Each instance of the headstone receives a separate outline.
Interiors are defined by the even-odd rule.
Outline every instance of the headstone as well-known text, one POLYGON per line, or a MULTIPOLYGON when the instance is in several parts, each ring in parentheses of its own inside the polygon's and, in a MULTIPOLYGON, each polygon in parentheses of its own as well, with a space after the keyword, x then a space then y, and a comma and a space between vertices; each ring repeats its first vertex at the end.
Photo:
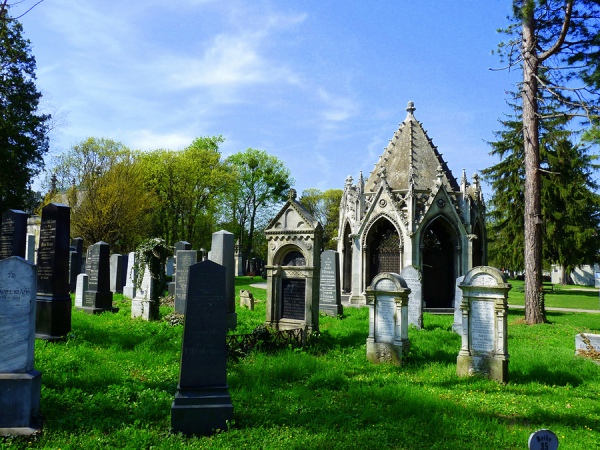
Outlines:
POLYGON ((27 233, 26 238, 26 260, 34 264, 36 263, 35 252, 36 254, 36 244, 35 235, 30 233, 27 233))
POLYGON ((145 268, 140 286, 136 290, 135 296, 132 300, 131 313, 131 317, 134 318, 140 317, 144 320, 151 320, 151 306, 154 282, 153 284, 149 268, 145 266, 145 268))
POLYGON ((576 354, 583 355, 589 354, 593 353, 600 354, 600 334, 580 333, 575 336, 575 344, 576 354))
POLYGON ((465 376, 479 374, 503 383, 508 382, 508 367, 509 357, 507 349, 507 298, 511 285, 505 282, 502 274, 498 269, 487 266, 479 266, 470 270, 466 275, 460 287, 463 292, 463 297, 460 307, 462 314, 462 338, 461 349, 457 358, 457 376, 465 376))
POLYGON ((110 289, 110 265, 109 244, 101 241, 88 247, 87 258, 88 290, 84 294, 83 305, 82 309, 88 313, 99 313, 107 311, 117 311, 112 305, 113 297, 113 293, 110 289))
POLYGON ((71 239, 70 265, 69 267, 70 279, 70 292, 75 292, 76 288, 77 277, 82 271, 83 242, 83 238, 79 237, 71 239))
POLYGON ((123 295, 131 299, 135 298, 135 290, 134 281, 136 272, 135 267, 135 252, 130 252, 128 255, 126 270, 125 285, 123 289, 123 295))
POLYGON ((184 315, 188 288, 189 276, 189 267, 192 265, 197 263, 198 252, 194 250, 179 250, 176 255, 177 261, 177 269, 175 287, 174 313, 184 315))
POLYGON ((168 257, 166 261, 165 272, 166 276, 171 277, 174 275, 174 257, 168 257))
POLYGON ((422 279, 420 270, 412 265, 410 265, 402 269, 400 275, 404 280, 411 291, 409 295, 408 306, 408 321, 409 325, 413 325, 420 329, 423 327, 423 307, 422 284, 422 279))
POLYGON ((76 287, 75 294, 75 307, 79 309, 83 308, 83 304, 85 292, 89 289, 89 279, 87 273, 80 273, 77 277, 76 287))
POLYGON ((463 296, 463 292, 460 286, 464 279, 464 275, 456 278, 456 284, 454 302, 454 322, 452 326, 454 332, 458 334, 462 334, 462 312, 460 306, 462 302, 463 296))
POLYGON ((225 291, 227 320, 228 328, 235 329, 237 325, 237 315, 235 311, 235 271, 234 248, 234 235, 228 231, 223 230, 213 233, 211 250, 209 259, 225 267, 226 271, 225 291))
POLYGON ((236 276, 244 276, 243 256, 240 251, 239 238, 236 242, 234 249, 235 259, 235 270, 236 276))
POLYGON ((369 333, 366 343, 368 360, 374 363, 389 363, 400 365, 404 356, 408 353, 410 346, 408 335, 408 301, 410 290, 400 275, 393 273, 383 273, 376 275, 366 292, 369 309, 369 333))
POLYGON ((126 259, 125 255, 117 254, 111 254, 110 257, 110 290, 114 293, 122 293, 125 280, 123 276, 125 272, 126 268, 126 259))
POLYGON ((528 441, 528 450, 557 450, 559 446, 558 438, 555 433, 549 430, 545 429, 541 429, 531 434, 528 441))
POLYGON ((0 233, 0 259, 4 259, 13 256, 19 256, 25 258, 26 244, 27 224, 28 214, 20 210, 7 210, 2 215, 2 227, 0 233))
POLYGON ((182 346, 179 381, 171 410, 171 424, 173 431, 188 435, 210 435, 219 430, 227 430, 227 421, 233 419, 233 408, 227 382, 227 359, 226 338, 227 328, 225 292, 226 278, 226 268, 211 261, 203 261, 190 267, 182 346))
POLYGON ((319 296, 319 311, 331 316, 341 316, 343 313, 343 307, 341 303, 340 276, 339 256, 337 252, 332 250, 328 250, 321 253, 320 283, 319 296))
POLYGON ((245 307, 252 311, 254 310, 254 299, 253 295, 250 291, 246 290, 240 290, 240 307, 245 307))
POLYGON ((72 307, 69 289, 70 217, 70 208, 64 204, 50 203, 44 207, 42 211, 39 244, 37 259, 37 293, 36 316, 36 337, 47 340, 54 340, 61 339, 71 331, 71 311, 72 307))
POLYGON ((10 257, 0 261, 0 396, 0 436, 8 434, 25 435, 34 433, 38 427, 41 385, 41 373, 34 368, 36 289, 36 266, 20 257, 10 257))

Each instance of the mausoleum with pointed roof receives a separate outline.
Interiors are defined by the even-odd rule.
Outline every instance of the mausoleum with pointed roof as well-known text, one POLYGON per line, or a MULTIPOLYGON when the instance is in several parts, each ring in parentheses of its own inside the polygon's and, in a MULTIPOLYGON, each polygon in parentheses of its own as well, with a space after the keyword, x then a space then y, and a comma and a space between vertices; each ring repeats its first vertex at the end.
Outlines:
POLYGON ((414 115, 414 103, 408 102, 406 119, 401 123, 366 181, 361 172, 356 182, 349 176, 346 181, 340 209, 338 250, 342 260, 342 285, 345 292, 350 294, 351 303, 365 303, 365 290, 376 275, 382 272, 400 273, 403 268, 413 266, 421 272, 425 306, 429 308, 449 308, 453 306, 456 278, 464 274, 474 266, 485 265, 487 261, 487 247, 485 231, 485 206, 477 174, 473 175, 472 183, 468 183, 464 170, 459 184, 436 147, 414 115))

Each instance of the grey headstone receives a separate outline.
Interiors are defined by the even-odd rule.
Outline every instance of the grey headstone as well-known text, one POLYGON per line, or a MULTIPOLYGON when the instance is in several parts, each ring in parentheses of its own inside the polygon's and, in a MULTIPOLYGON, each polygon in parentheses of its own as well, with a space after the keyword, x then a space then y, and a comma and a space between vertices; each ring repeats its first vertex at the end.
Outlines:
POLYGON ((188 288, 189 276, 189 267, 192 265, 197 263, 198 256, 198 252, 194 250, 181 250, 177 252, 177 269, 175 287, 174 311, 178 314, 185 314, 186 301, 188 288))
POLYGON ((462 310, 461 312, 460 307, 463 297, 463 292, 459 285, 464 281, 464 275, 457 278, 456 281, 455 293, 454 302, 454 322, 452 327, 455 332, 462 335, 462 310))
POLYGON ((88 288, 84 295, 83 306, 84 311, 90 313, 97 313, 113 310, 112 302, 113 298, 113 293, 110 289, 110 250, 108 244, 102 241, 88 247, 87 260, 88 288))
POLYGON ((28 214, 20 210, 7 210, 2 215, 2 228, 0 232, 0 260, 12 256, 16 256, 25 257, 26 245, 27 223, 28 214))
POLYGON ((70 291, 75 293, 77 276, 82 272, 83 243, 83 238, 80 237, 71 239, 70 268, 69 266, 70 280, 70 291))
POLYGON ((411 265, 410 265, 402 269, 400 275, 405 281, 408 287, 411 291, 409 295, 408 306, 408 319, 409 325, 413 325, 420 329, 423 327, 423 309, 422 286, 422 278, 419 269, 411 265))
POLYGON ((340 272, 339 257, 338 253, 332 250, 326 250, 321 255, 320 279, 319 300, 319 310, 324 313, 331 316, 343 315, 343 307, 341 303, 340 278, 340 272))
POLYGON ((172 277, 174 273, 174 257, 169 257, 166 262, 165 271, 166 276, 172 277))
POLYGON ((254 310, 254 299, 253 295, 250 291, 246 290, 240 290, 240 307, 245 307, 249 309, 250 310, 254 310))
POLYGON ((235 329, 237 324, 237 317, 235 311, 235 270, 234 247, 234 234, 223 230, 213 233, 211 250, 209 255, 209 259, 225 267, 226 271, 225 290, 226 306, 228 325, 229 329, 235 329))
POLYGON ((189 273, 188 293, 185 312, 186 318, 183 333, 179 382, 171 410, 171 425, 173 430, 188 435, 211 435, 217 430, 227 430, 227 421, 233 419, 233 407, 227 384, 227 358, 226 339, 227 327, 225 293, 226 269, 222 266, 211 261, 204 261, 190 266, 189 273))
POLYGON ((26 236, 26 260, 34 264, 36 263, 35 259, 36 249, 36 244, 35 235, 33 234, 28 233, 26 236))
POLYGON ((84 293, 89 289, 88 276, 86 273, 80 273, 77 277, 76 287, 75 294, 75 308, 83 308, 83 303, 84 293))
POLYGON ((131 299, 135 298, 135 288, 134 284, 135 272, 134 268, 135 262, 135 252, 130 252, 128 256, 126 271, 126 275, 125 280, 126 280, 125 285, 123 289, 123 294, 131 299))
POLYGON ((575 343, 576 353, 580 353, 590 351, 600 352, 600 334, 580 333, 575 336, 575 343))
POLYGON ((118 254, 111 254, 110 257, 110 290, 114 293, 122 293, 125 282, 123 276, 126 269, 124 269, 126 263, 124 255, 118 254))

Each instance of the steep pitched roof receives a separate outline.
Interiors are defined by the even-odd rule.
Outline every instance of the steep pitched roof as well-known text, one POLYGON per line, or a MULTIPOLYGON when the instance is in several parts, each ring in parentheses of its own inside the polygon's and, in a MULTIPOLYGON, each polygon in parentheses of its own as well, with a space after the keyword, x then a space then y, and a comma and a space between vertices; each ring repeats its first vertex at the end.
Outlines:
POLYGON ((442 166, 443 182, 449 190, 458 191, 459 187, 449 168, 421 125, 415 118, 413 114, 415 110, 413 102, 408 102, 407 117, 401 124, 381 156, 365 185, 365 192, 375 192, 382 177, 386 178, 388 184, 392 190, 408 190, 412 181, 415 190, 428 190, 432 188, 438 175, 438 167, 442 166))

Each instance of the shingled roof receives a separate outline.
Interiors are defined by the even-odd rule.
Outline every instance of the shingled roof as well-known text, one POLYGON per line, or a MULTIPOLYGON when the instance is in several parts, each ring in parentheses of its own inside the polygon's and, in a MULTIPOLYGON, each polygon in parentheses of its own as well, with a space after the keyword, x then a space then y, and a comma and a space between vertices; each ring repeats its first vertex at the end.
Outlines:
POLYGON ((370 175, 365 185, 365 192, 375 192, 383 175, 386 179, 389 186, 392 190, 404 191, 409 189, 411 178, 415 190, 430 190, 438 177, 438 167, 442 168, 443 182, 449 190, 456 191, 460 189, 448 166, 420 123, 414 117, 415 108, 413 102, 408 102, 407 117, 401 124, 381 156, 373 171, 370 175))

